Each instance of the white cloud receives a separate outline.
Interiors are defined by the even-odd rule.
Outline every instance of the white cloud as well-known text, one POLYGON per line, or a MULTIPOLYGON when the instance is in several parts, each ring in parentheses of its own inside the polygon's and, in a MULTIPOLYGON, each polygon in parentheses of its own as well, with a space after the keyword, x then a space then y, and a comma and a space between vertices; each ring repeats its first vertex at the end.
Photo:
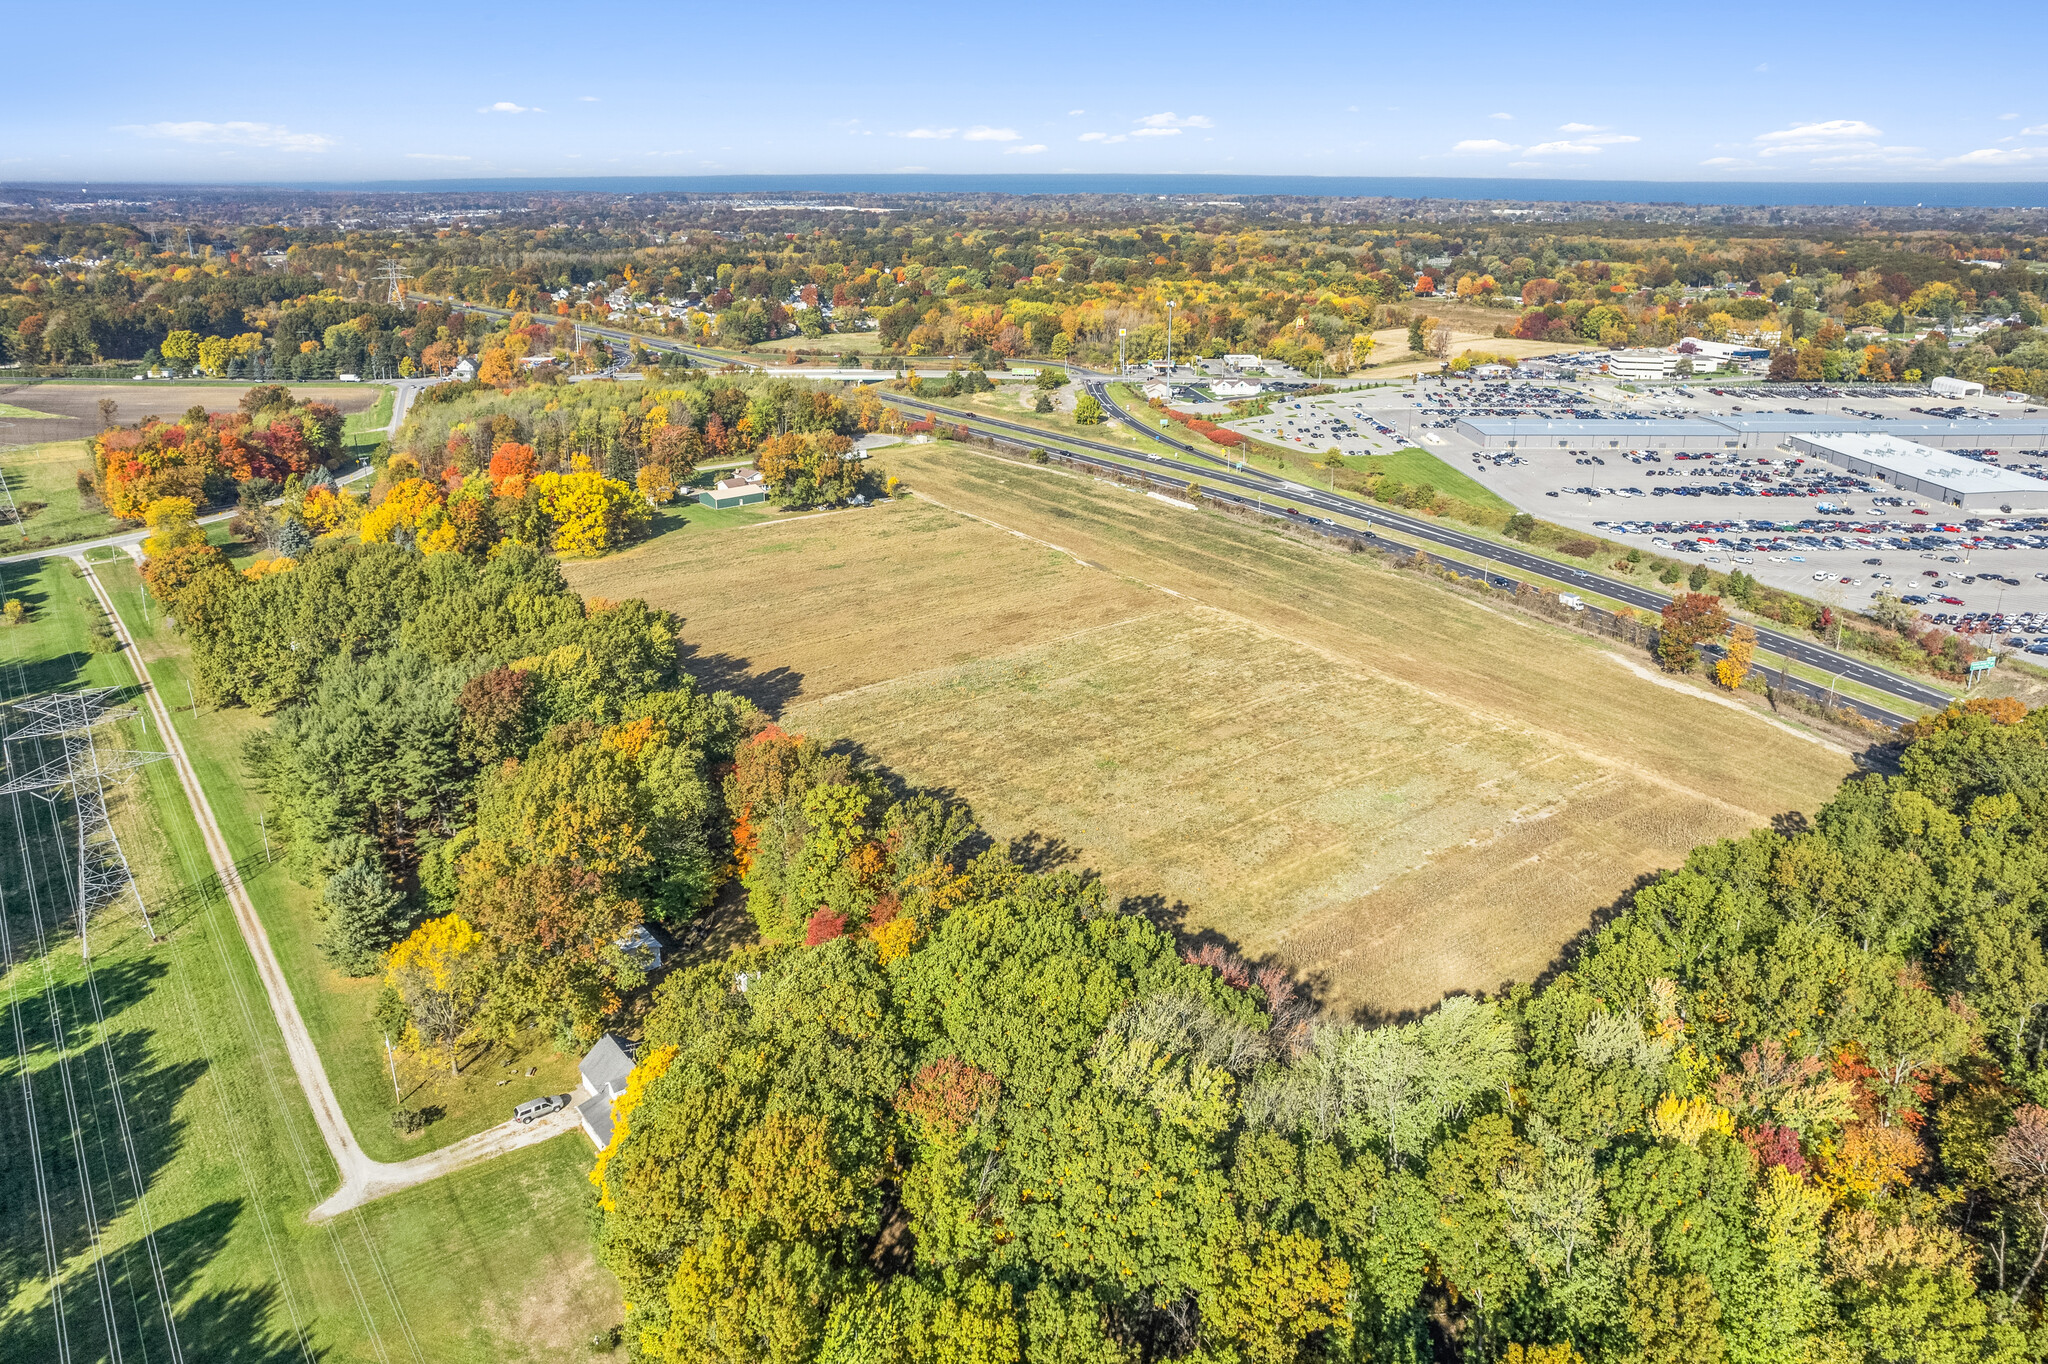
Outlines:
POLYGON ((1140 137, 1160 137, 1181 135, 1183 129, 1175 127, 1168 128, 1156 127, 1142 127, 1132 131, 1131 136, 1140 137))
POLYGON ((1601 131, 1601 126, 1572 122, 1560 125, 1559 131, 1571 134, 1589 133, 1601 131))
POLYGON ((1042 144, 1023 145, 1003 148, 1003 154, 1014 154, 1033 155, 1045 152, 1048 148, 1042 144))
POLYGON ((1115 134, 1109 134, 1101 132, 1088 132, 1079 136, 1078 140, 1083 142, 1118 143, 1126 140, 1126 135, 1121 133, 1115 134))
POLYGON ((1726 156, 1716 156, 1708 159, 1698 164, 1704 166, 1721 168, 1750 165, 1745 159, 1726 156))
POLYGON ((2048 124, 2042 124, 2021 129, 2021 135, 2034 136, 2048 136, 2048 124))
POLYGON ((2008 121, 2017 119, 2017 113, 2006 113, 1997 116, 1999 121, 2008 121))
POLYGON ((1598 154, 1601 148, 1590 143, 1560 140, 1533 145, 1527 148, 1527 154, 1531 156, 1558 155, 1581 155, 1598 154))
POLYGON ((1179 116, 1169 111, 1146 116, 1135 121, 1144 128, 1157 129, 1210 128, 1214 126, 1212 121, 1204 115, 1179 116))
POLYGON ((426 153, 413 152, 404 154, 410 159, 417 159, 429 161, 461 162, 470 161, 471 157, 465 155, 426 153))
POLYGON ((1467 139, 1457 142, 1451 149, 1452 154, 1471 155, 1489 155, 1509 153, 1519 150, 1514 145, 1495 139, 1467 139))
POLYGON ((1798 125, 1760 135, 1755 140, 1765 157, 1808 155, 1815 153, 1838 153, 1852 147, 1876 151, 1882 131, 1864 121, 1838 119, 1798 125))
POLYGON ((486 106, 480 107, 477 112, 482 113, 515 114, 521 114, 529 112, 546 112, 538 107, 525 107, 509 101, 500 101, 486 106))
POLYGON ((1504 121, 1512 121, 1514 117, 1511 113, 1503 112, 1496 112, 1488 116, 1490 119, 1504 121))
POLYGON ((1996 166, 2022 164, 2048 159, 2048 148, 2035 147, 1993 148, 1975 150, 1956 157, 1948 158, 1944 164, 1963 166, 1996 166))
POLYGON ((1580 139, 1586 143, 1602 145, 1611 145, 1635 143, 1641 141, 1639 136, 1611 133, 1599 133, 1580 139))
POLYGON ((321 152, 338 143, 336 138, 320 134, 294 133, 281 125, 239 121, 223 122, 186 121, 182 122, 160 122, 147 125, 124 125, 116 129, 145 137, 177 141, 198 145, 227 145, 296 152, 321 152))
POLYGON ((1768 62, 1760 63, 1752 69, 1758 73, 1766 73, 1770 70, 1768 62))
POLYGON ((578 102, 600 102, 599 97, 586 95, 577 97, 578 102))
POLYGON ((1071 117, 1083 115, 1086 111, 1083 109, 1073 109, 1068 111, 1068 116, 1071 117))
POLYGON ((966 130, 962 136, 965 141, 996 141, 1005 142, 1019 140, 1020 134, 1013 129, 988 127, 983 125, 977 125, 966 130))
POLYGON ((942 140, 952 138, 958 130, 954 128, 917 128, 895 135, 908 138, 926 140, 942 140))

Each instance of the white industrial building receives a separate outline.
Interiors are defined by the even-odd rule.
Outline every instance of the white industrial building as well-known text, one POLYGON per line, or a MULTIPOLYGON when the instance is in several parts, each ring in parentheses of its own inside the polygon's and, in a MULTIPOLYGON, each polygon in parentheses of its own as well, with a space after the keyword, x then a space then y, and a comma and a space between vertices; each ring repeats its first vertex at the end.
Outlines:
POLYGON ((1687 358, 1671 351, 1655 349, 1637 349, 1611 353, 1605 357, 1603 367, 1609 375, 1626 380, 1653 380, 1666 378, 1674 375, 1681 360, 1687 358))
POLYGON ((2048 420, 2040 417, 1878 420, 1825 414, 1758 413, 1668 418, 1585 418, 1473 417, 1459 420, 1457 432, 1486 451, 1588 450, 1688 450, 1706 452, 1779 449, 1792 437, 1813 434, 1859 434, 1886 437, 1945 450, 1987 450, 2004 454, 2048 450, 2048 420))
POLYGON ((1931 380, 1930 389, 1934 394, 1946 397, 1969 397, 1982 395, 1986 389, 1982 383, 1944 376, 1931 380))
POLYGON ((1915 497, 1973 512, 2031 512, 2048 510, 2048 480, 1889 436, 1843 433, 1793 435, 1788 443, 1795 453, 1828 461, 1858 475, 1882 481, 1915 497))

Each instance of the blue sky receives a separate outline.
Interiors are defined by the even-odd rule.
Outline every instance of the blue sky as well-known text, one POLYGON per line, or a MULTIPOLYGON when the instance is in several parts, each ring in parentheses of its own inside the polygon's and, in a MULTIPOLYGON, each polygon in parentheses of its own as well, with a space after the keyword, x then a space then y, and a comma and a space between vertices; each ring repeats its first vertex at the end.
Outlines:
POLYGON ((236 13, 118 4, 93 9, 89 30, 61 6, 16 9, 8 25, 15 52, 78 53, 81 60, 17 61, 0 121, 0 180, 215 182, 901 171, 1395 175, 1680 180, 2048 180, 2048 88, 2021 73, 2048 28, 2048 9, 2009 11, 1969 34, 1922 8, 1880 3, 1827 12, 1816 6, 1477 5, 1448 9, 1441 39, 1418 37, 1415 9, 1188 4, 1175 7, 738 5, 546 6, 505 3, 421 7, 390 23, 337 17, 332 7, 264 6, 236 13))

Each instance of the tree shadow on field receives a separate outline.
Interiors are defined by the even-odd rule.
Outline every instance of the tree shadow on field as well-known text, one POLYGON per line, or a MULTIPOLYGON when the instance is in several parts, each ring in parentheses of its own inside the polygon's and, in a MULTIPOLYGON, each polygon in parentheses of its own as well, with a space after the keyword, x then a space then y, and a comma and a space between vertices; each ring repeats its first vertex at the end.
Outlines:
POLYGON ((1026 872, 1037 873, 1054 870, 1078 861, 1078 850, 1058 835, 1044 834, 1035 829, 1010 840, 1006 850, 1010 861, 1026 872))
POLYGON ((749 659, 723 653, 705 653, 685 640, 681 648, 681 667, 695 678, 700 689, 706 693, 729 692, 745 698, 774 718, 802 692, 803 674, 785 666, 756 672, 749 659))
MULTIPOLYGON (((1585 926, 1564 943, 1530 983, 1532 989, 1540 992, 1573 967, 1597 936, 1631 908, 1636 897, 1642 890, 1657 882, 1664 872, 1660 870, 1639 873, 1625 889, 1607 904, 1594 910, 1585 926)), ((1497 993, 1504 994, 1518 982, 1503 981, 1497 993)), ((1794 816, 1802 822, 1804 816, 1794 816)))
POLYGON ((1118 912, 1142 917, 1173 938, 1184 961, 1201 957, 1242 967, 1249 977, 1271 969, 1282 972, 1293 987, 1292 1012, 1311 1019, 1328 1013, 1332 982, 1329 972, 1320 970, 1305 972, 1271 952, 1255 957, 1247 955, 1234 939, 1211 926, 1193 927, 1190 922, 1192 907, 1177 899, 1170 902, 1162 894, 1123 894, 1118 901, 1118 912))

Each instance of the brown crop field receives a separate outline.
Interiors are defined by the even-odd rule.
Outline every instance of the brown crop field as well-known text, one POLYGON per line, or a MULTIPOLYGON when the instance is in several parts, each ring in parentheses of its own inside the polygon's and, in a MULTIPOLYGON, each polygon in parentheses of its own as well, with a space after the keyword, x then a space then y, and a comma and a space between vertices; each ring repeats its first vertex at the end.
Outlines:
POLYGON ((970 802, 986 829, 1042 861, 1095 869, 1113 892, 1148 905, 1190 934, 1217 933, 1249 955, 1288 963, 1338 1008, 1396 1011, 1534 976, 1642 874, 1677 863, 1691 846, 1817 806, 1852 766, 1846 753, 1685 683, 1669 684, 1592 639, 1515 615, 1377 561, 1053 469, 1009 463, 947 444, 891 449, 887 466, 920 495, 876 508, 732 528, 685 528, 618 557, 567 569, 578 589, 606 597, 643 596, 682 615, 699 674, 777 708, 784 725, 855 744, 914 784, 946 788, 970 802))
MULTIPOLYGON (((30 382, 0 385, 0 403, 48 415, 44 420, 16 422, 12 439, 46 441, 81 439, 102 430, 98 402, 109 397, 117 404, 114 422, 129 425, 149 416, 173 419, 195 405, 218 411, 234 408, 249 384, 129 381, 125 383, 30 382)), ((346 414, 368 409, 382 396, 384 388, 367 384, 286 384, 296 397, 330 403, 346 414)))

